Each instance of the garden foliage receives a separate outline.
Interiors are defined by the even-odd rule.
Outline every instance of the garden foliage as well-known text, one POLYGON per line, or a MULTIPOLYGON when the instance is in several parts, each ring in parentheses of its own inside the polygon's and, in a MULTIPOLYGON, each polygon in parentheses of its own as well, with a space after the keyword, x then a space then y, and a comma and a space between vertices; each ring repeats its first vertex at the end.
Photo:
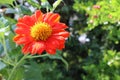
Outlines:
POLYGON ((15 30, 17 21, 19 17, 23 17, 25 15, 33 15, 36 10, 40 10, 44 13, 46 13, 50 11, 55 13, 59 13, 61 16, 60 20, 68 26, 70 27, 66 30, 70 32, 70 36, 66 40, 65 48, 61 51, 57 50, 56 54, 54 55, 50 55, 48 54, 44 56, 45 52, 39 57, 33 58, 29 55, 30 58, 26 59, 16 67, 16 71, 13 75, 11 80, 63 80, 116 80, 120 80, 120 15, 119 17, 120 11, 120 0, 5 0, 1 0, 0 3, 0 79, 7 80, 10 75, 12 70, 14 66, 16 66, 23 56, 23 54, 21 50, 23 46, 18 45, 14 42, 13 41, 13 37, 16 35, 14 31, 15 30))

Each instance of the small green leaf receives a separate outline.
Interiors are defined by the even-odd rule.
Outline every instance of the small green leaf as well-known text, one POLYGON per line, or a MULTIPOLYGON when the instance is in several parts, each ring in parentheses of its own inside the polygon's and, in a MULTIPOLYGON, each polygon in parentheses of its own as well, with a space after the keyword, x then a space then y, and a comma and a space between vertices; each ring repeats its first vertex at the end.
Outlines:
POLYGON ((11 8, 7 8, 5 12, 6 14, 11 13, 16 13, 16 10, 11 8))
POLYGON ((0 4, 12 4, 14 0, 0 0, 0 4))
POLYGON ((40 8, 41 6, 40 7, 39 3, 35 2, 35 0, 27 0, 28 3, 34 7, 40 8))
POLYGON ((30 9, 29 9, 25 6, 20 6, 21 11, 22 13, 27 15, 31 15, 31 13, 30 9))
POLYGON ((62 0, 58 0, 53 3, 53 8, 55 8, 60 4, 62 0))
POLYGON ((63 0, 58 0, 54 2, 53 5, 53 9, 50 11, 53 12, 61 2, 63 0))
POLYGON ((42 8, 51 9, 51 7, 50 3, 46 0, 41 0, 41 6, 42 8))

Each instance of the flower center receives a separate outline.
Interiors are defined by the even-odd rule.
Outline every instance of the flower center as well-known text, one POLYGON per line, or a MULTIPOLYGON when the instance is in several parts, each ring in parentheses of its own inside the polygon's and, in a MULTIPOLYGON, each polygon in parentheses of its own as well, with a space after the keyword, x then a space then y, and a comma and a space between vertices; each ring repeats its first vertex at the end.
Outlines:
POLYGON ((52 31, 52 30, 49 24, 48 24, 44 22, 38 22, 40 23, 36 23, 33 27, 32 25, 30 34, 34 39, 38 41, 39 40, 44 40, 44 41, 51 35, 52 31))

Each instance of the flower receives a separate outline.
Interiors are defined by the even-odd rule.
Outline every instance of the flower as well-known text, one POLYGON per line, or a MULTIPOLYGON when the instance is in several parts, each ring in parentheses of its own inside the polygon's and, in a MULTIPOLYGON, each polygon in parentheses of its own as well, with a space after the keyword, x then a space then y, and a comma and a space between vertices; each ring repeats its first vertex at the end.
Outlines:
POLYGON ((34 54, 40 54, 44 51, 45 51, 50 54, 55 54, 56 50, 59 49, 57 50, 62 50, 64 48, 65 40, 69 35, 69 32, 65 31, 66 28, 68 28, 65 24, 60 22, 60 15, 56 13, 49 13, 51 12, 43 14, 40 10, 37 10, 34 14, 30 16, 26 15, 23 17, 18 19, 18 23, 16 24, 17 28, 15 30, 16 35, 13 40, 18 44, 21 45, 23 45, 22 52, 25 54, 29 53, 33 55, 34 54))
POLYGON ((82 34, 78 39, 82 44, 86 44, 85 43, 90 41, 90 39, 86 37, 88 36, 86 34, 82 34))

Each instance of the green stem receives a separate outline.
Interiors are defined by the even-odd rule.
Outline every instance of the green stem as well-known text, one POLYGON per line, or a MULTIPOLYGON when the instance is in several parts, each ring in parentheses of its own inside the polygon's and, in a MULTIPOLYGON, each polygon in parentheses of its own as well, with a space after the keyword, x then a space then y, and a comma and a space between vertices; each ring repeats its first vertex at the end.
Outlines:
POLYGON ((26 57, 30 59, 31 58, 35 58, 48 56, 48 54, 44 54, 42 55, 41 55, 34 56, 30 55, 26 57))
POLYGON ((9 57, 6 46, 5 37, 3 34, 3 45, 4 51, 8 59, 9 59, 9 57))
POLYGON ((63 58, 61 58, 62 62, 66 65, 66 69, 68 70, 68 66, 69 66, 67 61, 63 58))
POLYGON ((9 65, 13 66, 15 65, 6 60, 2 59, 0 59, 2 61, 7 64, 9 64, 9 65))
POLYGON ((17 68, 18 67, 19 67, 22 62, 27 58, 28 54, 26 55, 24 55, 20 60, 13 68, 11 72, 9 78, 8 76, 8 80, 14 80, 12 79, 14 76, 14 74, 17 68))

